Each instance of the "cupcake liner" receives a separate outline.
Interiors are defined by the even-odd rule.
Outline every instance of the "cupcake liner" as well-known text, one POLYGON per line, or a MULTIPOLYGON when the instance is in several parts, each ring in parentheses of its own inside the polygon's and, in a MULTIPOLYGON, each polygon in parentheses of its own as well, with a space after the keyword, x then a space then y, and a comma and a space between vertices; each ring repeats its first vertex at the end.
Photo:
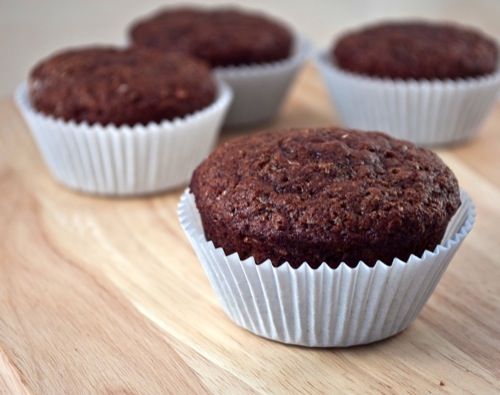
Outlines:
POLYGON ((213 243, 205 239, 199 213, 193 196, 187 189, 181 198, 178 209, 179 220, 190 241, 225 312, 236 324, 260 336, 285 343, 314 347, 342 347, 369 343, 395 335, 409 326, 424 306, 458 248, 472 227, 475 216, 475 207, 469 196, 461 190, 462 205, 450 222, 441 244, 432 251, 426 251, 421 257, 411 256, 406 263, 396 258, 390 267, 379 261, 372 268, 360 262, 354 269, 342 264, 334 270, 324 263, 316 270, 305 263, 295 270, 286 263, 273 268, 270 259, 256 266, 253 256, 241 261, 237 253, 226 255, 222 248, 215 248, 213 243))
POLYGON ((185 117, 159 123, 151 123, 147 125, 123 126, 77 123, 47 116, 35 110, 31 104, 26 82, 22 84, 16 89, 15 100, 28 125, 45 162, 56 180, 70 188, 89 193, 120 196, 149 194, 181 186, 187 183, 194 169, 209 153, 215 144, 223 120, 232 99, 232 92, 225 83, 219 82, 217 100, 208 107, 185 117))
POLYGON ((330 61, 328 53, 322 52, 316 56, 316 62, 342 120, 347 127, 368 130, 378 130, 386 132, 394 137, 410 141, 420 145, 438 145, 455 143, 467 140, 475 136, 494 105, 500 89, 500 70, 493 74, 476 78, 456 80, 426 80, 422 81, 412 80, 394 80, 363 76, 347 72, 338 68, 330 61))
POLYGON ((234 98, 226 118, 224 126, 229 127, 240 126, 267 120, 276 114, 293 80, 301 66, 309 55, 310 47, 306 39, 297 35, 293 55, 288 59, 276 62, 256 65, 245 65, 230 67, 220 67, 214 69, 215 73, 230 86, 234 94, 234 98))

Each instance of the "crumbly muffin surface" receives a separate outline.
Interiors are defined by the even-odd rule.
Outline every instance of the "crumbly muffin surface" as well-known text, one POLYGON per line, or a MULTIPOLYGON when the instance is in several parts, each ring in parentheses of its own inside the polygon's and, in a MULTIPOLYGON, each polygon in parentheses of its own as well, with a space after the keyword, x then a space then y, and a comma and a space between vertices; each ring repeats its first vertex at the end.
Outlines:
POLYGON ((86 121, 90 124, 99 123, 103 125, 112 124, 116 126, 142 124, 172 119, 190 114, 209 105, 215 100, 216 86, 210 68, 204 63, 194 58, 179 54, 166 54, 160 51, 146 48, 121 49, 106 47, 93 47, 65 51, 54 55, 36 65, 31 73, 29 83, 30 98, 35 108, 45 114, 68 121, 72 120, 77 122, 86 121))
POLYGON ((368 76, 407 79, 454 79, 476 77, 493 73, 498 67, 498 48, 496 43, 485 35, 478 31, 456 25, 413 21, 411 22, 385 23, 371 26, 347 34, 340 38, 333 46, 331 52, 331 59, 341 68, 356 73, 368 76))
POLYGON ((364 132, 332 128, 317 128, 263 132, 251 136, 234 139, 218 147, 194 172, 190 186, 200 213, 206 237, 228 254, 235 252, 243 259, 254 256, 258 264, 269 258, 276 267, 287 261, 294 267, 299 267, 305 260, 314 269, 324 262, 333 268, 344 262, 353 268, 361 260, 373 266, 378 259, 389 265, 395 257, 406 261, 412 253, 419 256, 427 249, 432 251, 443 237, 447 224, 460 204, 458 183, 450 169, 432 152, 377 132, 364 132))
POLYGON ((179 51, 193 55, 206 61, 214 67, 272 62, 285 59, 291 54, 292 46, 292 36, 289 30, 279 22, 262 15, 239 10, 234 8, 207 9, 185 8, 176 8, 160 12, 147 19, 138 22, 131 27, 130 34, 134 45, 153 47, 170 51, 179 51))

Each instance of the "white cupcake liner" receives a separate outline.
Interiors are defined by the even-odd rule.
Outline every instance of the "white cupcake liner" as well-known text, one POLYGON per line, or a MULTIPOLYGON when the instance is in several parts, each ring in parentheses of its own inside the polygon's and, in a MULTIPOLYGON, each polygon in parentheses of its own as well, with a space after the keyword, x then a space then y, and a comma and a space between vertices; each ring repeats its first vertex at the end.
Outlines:
POLYGON ((395 137, 413 142, 420 145, 438 145, 455 143, 467 140, 475 136, 494 105, 500 89, 500 70, 493 74, 483 77, 455 80, 426 80, 422 81, 412 80, 399 80, 383 79, 358 75, 341 70, 332 63, 327 52, 321 52, 316 57, 316 61, 339 115, 346 127, 359 129, 383 131, 395 137))
POLYGON ((442 242, 433 252, 426 250, 422 257, 411 256, 406 263, 396 258, 390 267, 379 261, 372 268, 361 262, 354 269, 342 264, 334 270, 323 263, 317 270, 304 263, 297 269, 291 268, 287 262, 276 268, 268 260, 256 266, 253 256, 242 261, 236 253, 227 256, 221 248, 215 248, 213 243, 205 239, 200 217, 192 194, 187 189, 181 198, 178 209, 179 220, 191 243, 225 312, 237 324, 255 334, 281 342, 312 347, 342 347, 369 343, 395 335, 409 326, 424 306, 458 248, 472 227, 475 216, 475 207, 469 196, 461 190, 462 204, 450 223, 442 242))
POLYGON ((242 126, 267 120, 273 117, 277 112, 292 82, 298 71, 310 54, 310 45, 304 37, 296 36, 294 52, 292 56, 286 60, 270 63, 255 65, 245 65, 230 67, 220 67, 214 69, 215 73, 232 88, 234 96, 233 101, 227 115, 224 125, 227 127, 242 126))
POLYGON ((35 110, 30 101, 26 83, 21 84, 16 91, 15 97, 16 103, 28 125, 45 162, 56 180, 72 189, 94 194, 125 196, 149 194, 185 185, 189 180, 194 169, 210 152, 216 142, 221 125, 232 98, 232 92, 226 84, 218 82, 218 96, 213 104, 186 117, 147 125, 123 126, 77 123, 47 116, 35 110))

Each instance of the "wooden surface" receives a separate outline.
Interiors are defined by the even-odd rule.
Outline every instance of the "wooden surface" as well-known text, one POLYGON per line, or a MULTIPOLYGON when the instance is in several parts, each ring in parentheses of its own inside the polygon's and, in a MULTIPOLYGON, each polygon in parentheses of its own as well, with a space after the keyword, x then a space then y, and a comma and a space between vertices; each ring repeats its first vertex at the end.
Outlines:
MULTIPOLYGON (((257 337, 234 325, 223 313, 194 254, 177 221, 176 206, 181 190, 150 198, 117 200, 80 195, 57 185, 49 175, 11 98, 4 98, 0 105, 0 393, 66 394, 83 393, 139 394, 238 393, 464 393, 487 394, 500 393, 500 104, 496 107, 476 140, 468 144, 437 151, 455 172, 462 187, 469 192, 477 206, 477 219, 473 230, 458 252, 423 312, 405 333, 372 345, 345 349, 309 349, 280 344, 257 337)), ((259 128, 334 124, 336 119, 316 70, 310 65, 301 73, 278 119, 259 128)), ((224 139, 253 129, 224 134, 224 139)))

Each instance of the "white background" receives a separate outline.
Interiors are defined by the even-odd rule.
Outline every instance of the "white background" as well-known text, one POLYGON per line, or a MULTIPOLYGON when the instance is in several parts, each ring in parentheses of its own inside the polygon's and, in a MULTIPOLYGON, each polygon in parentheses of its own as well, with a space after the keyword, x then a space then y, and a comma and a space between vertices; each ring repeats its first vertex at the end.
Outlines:
MULTIPOLYGON (((124 43, 127 26, 136 18, 147 15, 161 7, 184 3, 164 0, 0 0, 0 97, 11 94, 20 81, 24 80, 35 63, 53 52, 66 47, 97 43, 110 44, 124 43)), ((246 7, 267 12, 288 22, 312 40, 316 47, 325 47, 343 30, 370 21, 383 19, 417 17, 452 20, 475 26, 500 39, 500 0, 319 0, 314 1, 270 0, 236 1, 231 4, 239 4, 246 7)), ((228 4, 228 1, 197 1, 189 4, 228 4)))

